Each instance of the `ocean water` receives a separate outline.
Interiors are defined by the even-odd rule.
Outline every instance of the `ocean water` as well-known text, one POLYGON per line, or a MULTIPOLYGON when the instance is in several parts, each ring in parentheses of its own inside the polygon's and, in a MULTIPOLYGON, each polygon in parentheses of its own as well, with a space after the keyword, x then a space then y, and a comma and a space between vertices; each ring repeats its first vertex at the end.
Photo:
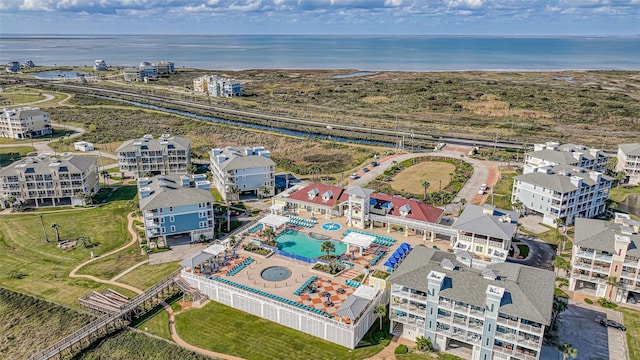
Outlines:
POLYGON ((349 69, 365 71, 393 70, 404 71, 418 71, 511 70, 524 71, 573 69, 578 70, 597 69, 640 70, 640 37, 527 37, 365 36, 244 36, 166 35, 116 35, 94 36, 38 35, 15 35, 1 34, 0 39, 0 63, 30 59, 37 65, 92 65, 95 59, 103 59, 110 66, 136 66, 143 61, 171 60, 179 67, 226 70, 265 69, 349 69))

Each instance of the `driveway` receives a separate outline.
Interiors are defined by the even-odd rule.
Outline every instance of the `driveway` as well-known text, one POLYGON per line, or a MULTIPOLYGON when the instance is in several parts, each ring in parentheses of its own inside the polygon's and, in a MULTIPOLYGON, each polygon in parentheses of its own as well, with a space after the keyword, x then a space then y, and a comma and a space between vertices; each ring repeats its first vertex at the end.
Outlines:
MULTIPOLYGON (((520 240, 522 244, 529 246, 529 253, 527 258, 523 259, 518 259, 510 257, 506 260, 509 262, 516 263, 553 271, 554 269, 552 262, 556 251, 548 244, 535 238, 533 236, 525 234, 517 234, 516 236, 518 240, 520 240)), ((520 243, 513 243, 513 246, 515 246, 520 243)))

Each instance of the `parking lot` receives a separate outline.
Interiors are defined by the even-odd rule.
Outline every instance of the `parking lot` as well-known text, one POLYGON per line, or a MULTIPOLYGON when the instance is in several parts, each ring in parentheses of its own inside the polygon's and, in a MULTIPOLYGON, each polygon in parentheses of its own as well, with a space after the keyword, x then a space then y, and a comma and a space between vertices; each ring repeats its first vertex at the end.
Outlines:
MULTIPOLYGON (((578 350, 578 359, 585 360, 599 360, 618 359, 623 360, 628 359, 626 347, 625 333, 617 329, 604 327, 599 323, 600 319, 605 318, 616 321, 621 322, 621 315, 614 311, 584 304, 570 304, 567 310, 562 313, 559 318, 559 343, 568 343, 578 350)), ((541 359, 550 360, 562 359, 562 355, 555 349, 545 346, 543 349, 541 359)))

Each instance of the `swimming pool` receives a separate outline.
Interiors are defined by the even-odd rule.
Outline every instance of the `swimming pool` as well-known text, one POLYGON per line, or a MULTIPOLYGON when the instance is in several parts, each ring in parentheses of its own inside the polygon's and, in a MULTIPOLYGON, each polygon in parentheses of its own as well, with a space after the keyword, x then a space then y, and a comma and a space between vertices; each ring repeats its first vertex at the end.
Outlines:
MULTIPOLYGON (((278 249, 291 254, 309 258, 317 258, 323 255, 327 254, 320 251, 321 244, 326 240, 315 240, 311 238, 304 233, 293 230, 287 230, 275 238, 278 249)), ((347 249, 347 244, 333 240, 329 240, 334 246, 336 250, 330 254, 339 255, 344 253, 347 249)))

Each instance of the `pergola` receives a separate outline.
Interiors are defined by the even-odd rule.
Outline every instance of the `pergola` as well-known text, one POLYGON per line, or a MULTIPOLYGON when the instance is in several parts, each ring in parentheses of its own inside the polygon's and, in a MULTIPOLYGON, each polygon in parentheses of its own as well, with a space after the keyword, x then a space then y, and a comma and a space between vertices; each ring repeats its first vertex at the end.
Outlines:
POLYGON ((271 214, 280 214, 284 213, 286 206, 285 204, 274 204, 269 207, 271 214))
POLYGON ((354 321, 356 321, 374 298, 379 290, 372 287, 364 285, 359 286, 355 292, 343 302, 341 306, 337 309, 336 314, 354 321))
POLYGON ((226 248, 224 245, 215 244, 187 258, 180 262, 180 265, 186 268, 194 269, 198 266, 202 264, 212 258, 212 257, 224 252, 226 248))
POLYGON ((376 238, 373 236, 354 232, 350 232, 347 236, 342 239, 342 242, 352 245, 357 246, 359 249, 360 255, 362 255, 363 250, 371 245, 376 238))
POLYGON ((275 230, 286 224, 289 220, 287 217, 274 214, 269 214, 259 220, 259 223, 273 228, 275 232, 275 230))

